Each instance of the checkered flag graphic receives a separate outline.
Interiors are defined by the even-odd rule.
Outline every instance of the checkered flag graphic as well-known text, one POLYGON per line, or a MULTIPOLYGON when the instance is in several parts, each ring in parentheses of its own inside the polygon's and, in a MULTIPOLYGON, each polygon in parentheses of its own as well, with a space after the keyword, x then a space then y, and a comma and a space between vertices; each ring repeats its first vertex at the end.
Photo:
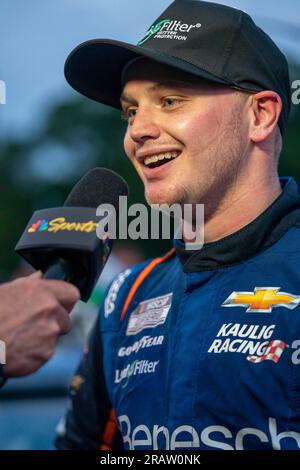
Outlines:
POLYGON ((272 340, 269 344, 269 345, 265 353, 261 356, 247 356, 247 360, 254 363, 259 363, 266 360, 271 360, 276 363, 278 362, 287 344, 280 340, 272 340))

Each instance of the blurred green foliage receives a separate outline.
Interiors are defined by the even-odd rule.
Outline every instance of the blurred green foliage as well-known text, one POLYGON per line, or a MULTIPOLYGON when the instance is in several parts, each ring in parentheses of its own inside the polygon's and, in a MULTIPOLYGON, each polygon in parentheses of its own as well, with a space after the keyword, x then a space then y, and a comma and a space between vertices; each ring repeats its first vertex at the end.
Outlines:
MULTIPOLYGON (((122 140, 126 124, 120 117, 120 113, 84 98, 64 102, 55 105, 42 122, 39 131, 26 140, 9 140, 0 142, 0 173, 1 195, 0 203, 1 219, 0 242, 1 249, 0 262, 0 281, 8 279, 20 263, 19 257, 14 253, 14 247, 34 210, 48 207, 61 206, 70 190, 78 179, 91 168, 101 166, 117 171, 127 180, 130 190, 129 204, 144 201, 142 183, 124 153, 122 140)), ((292 175, 300 184, 300 105, 292 107, 291 119, 284 141, 284 146, 280 164, 280 175, 292 175)), ((156 256, 167 251, 172 243, 164 240, 135 241, 147 256, 156 256)), ((294 67, 292 77, 300 77, 300 69, 294 67)))

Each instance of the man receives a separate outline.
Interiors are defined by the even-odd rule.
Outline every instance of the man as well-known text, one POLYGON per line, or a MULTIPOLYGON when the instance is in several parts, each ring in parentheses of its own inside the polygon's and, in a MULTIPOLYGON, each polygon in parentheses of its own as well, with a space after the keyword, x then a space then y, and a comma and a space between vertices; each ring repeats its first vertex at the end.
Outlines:
POLYGON ((248 15, 236 9, 202 1, 176 0, 155 22, 137 46, 107 40, 93 40, 78 46, 70 55, 66 64, 66 78, 72 86, 86 96, 115 107, 122 106, 128 125, 124 141, 125 150, 144 183, 148 203, 205 204, 204 247, 200 250, 186 251, 185 240, 175 240, 175 249, 163 257, 140 265, 120 275, 111 285, 90 340, 90 344, 72 384, 72 405, 56 443, 59 449, 93 448, 110 449, 249 449, 300 449, 300 443, 300 353, 299 281, 300 199, 295 182, 290 178, 278 179, 277 165, 290 108, 290 86, 286 59, 269 37, 257 27, 248 15))
POLYGON ((42 279, 42 273, 37 271, 33 275, 0 285, 0 339, 5 346, 5 364, 0 367, 0 387, 5 382, 6 378, 23 376, 32 373, 42 366, 53 354, 58 336, 67 333, 71 326, 69 313, 79 298, 79 292, 76 287, 63 281, 49 280, 42 279))

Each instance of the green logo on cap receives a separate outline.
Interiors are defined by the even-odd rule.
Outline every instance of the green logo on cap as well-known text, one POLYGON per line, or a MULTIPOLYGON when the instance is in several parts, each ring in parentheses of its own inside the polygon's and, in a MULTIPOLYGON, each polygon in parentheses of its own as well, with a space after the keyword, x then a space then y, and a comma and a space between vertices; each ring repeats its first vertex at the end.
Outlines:
POLYGON ((145 36, 142 40, 138 42, 138 45, 142 45, 145 42, 156 33, 158 32, 165 23, 171 21, 168 19, 164 19, 166 20, 161 20, 161 21, 154 25, 147 31, 145 36))
POLYGON ((184 23, 180 20, 175 19, 175 20, 164 19, 153 25, 147 32, 145 36, 142 40, 138 42, 138 46, 143 44, 152 37, 156 39, 177 40, 181 41, 185 41, 188 39, 189 35, 194 28, 200 28, 203 26, 200 22, 193 24, 184 23))

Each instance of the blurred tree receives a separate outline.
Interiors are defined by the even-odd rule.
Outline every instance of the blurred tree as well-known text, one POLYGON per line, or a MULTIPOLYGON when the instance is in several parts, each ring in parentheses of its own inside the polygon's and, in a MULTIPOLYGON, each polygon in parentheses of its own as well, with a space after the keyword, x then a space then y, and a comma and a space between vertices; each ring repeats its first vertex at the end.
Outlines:
POLYGON ((290 121, 284 140, 283 150, 280 158, 279 169, 279 173, 282 175, 286 175, 293 176, 297 181, 300 188, 300 104, 293 106, 292 115, 290 121))
MULTIPOLYGON (((300 130, 300 104, 292 104, 289 124, 283 140, 283 150, 280 158, 279 167, 279 171, 280 175, 293 176, 296 180, 300 188, 300 138, 299 134, 300 130)), ((300 68, 299 64, 293 63, 290 66, 290 73, 291 83, 300 79, 300 68)), ((299 92, 296 93, 299 97, 299 92)))

